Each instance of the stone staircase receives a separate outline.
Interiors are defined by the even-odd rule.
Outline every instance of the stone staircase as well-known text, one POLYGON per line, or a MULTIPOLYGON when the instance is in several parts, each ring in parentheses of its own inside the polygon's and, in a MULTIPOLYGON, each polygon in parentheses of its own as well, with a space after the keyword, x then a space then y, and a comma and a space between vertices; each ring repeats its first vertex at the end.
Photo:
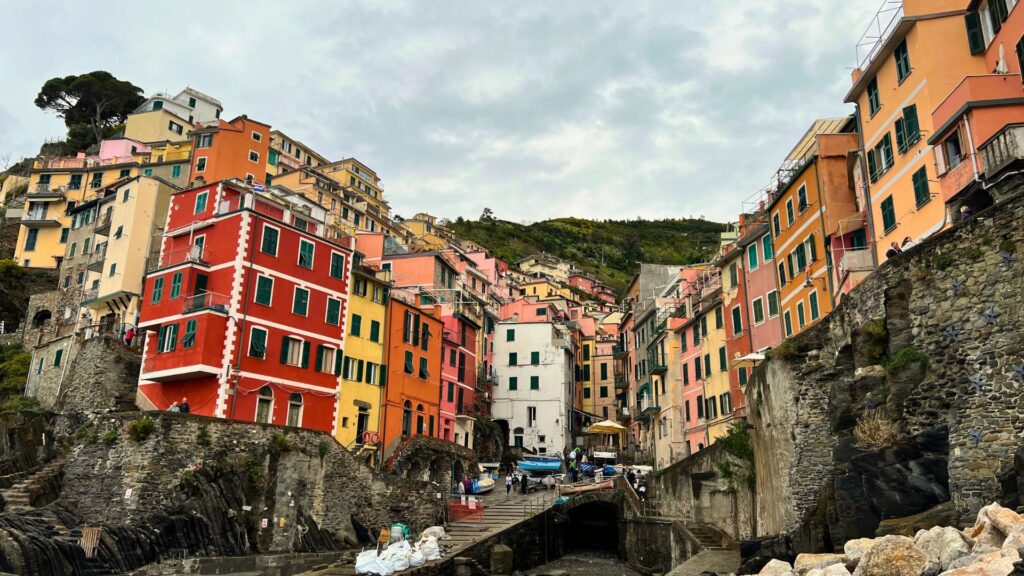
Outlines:
POLYGON ((63 471, 63 459, 57 459, 47 464, 33 474, 2 492, 2 497, 7 510, 33 508, 37 502, 40 496, 52 491, 63 471))
POLYGON ((687 524, 685 529, 697 539, 704 550, 725 550, 728 548, 723 545, 723 540, 722 535, 716 528, 703 524, 687 524))

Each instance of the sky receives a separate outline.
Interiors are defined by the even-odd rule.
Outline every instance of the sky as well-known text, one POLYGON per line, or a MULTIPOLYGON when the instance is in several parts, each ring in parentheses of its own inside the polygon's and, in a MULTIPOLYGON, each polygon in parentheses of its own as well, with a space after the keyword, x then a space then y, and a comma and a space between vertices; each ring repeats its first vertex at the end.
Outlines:
POLYGON ((853 106, 842 103, 856 58, 855 44, 878 8, 879 0, 562 1, 409 0, 237 1, 154 3, 0 0, 7 25, 0 53, 0 156, 33 156, 43 141, 64 136, 63 121, 31 103, 47 78, 104 69, 143 88, 146 94, 192 86, 222 101, 227 119, 243 113, 269 124, 332 159, 356 157, 376 171, 395 213, 408 216, 424 210, 440 217, 477 218, 486 206, 502 219, 529 222, 564 216, 611 219, 704 217, 716 221, 735 221, 745 201, 761 190, 814 119, 852 114, 853 106))

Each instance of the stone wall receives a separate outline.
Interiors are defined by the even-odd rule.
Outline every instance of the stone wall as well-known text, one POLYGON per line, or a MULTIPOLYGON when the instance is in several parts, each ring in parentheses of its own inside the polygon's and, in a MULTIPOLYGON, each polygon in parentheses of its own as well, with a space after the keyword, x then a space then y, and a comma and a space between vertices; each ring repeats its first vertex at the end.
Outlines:
POLYGON ((117 336, 102 334, 85 340, 75 337, 69 347, 72 353, 68 368, 68 375, 60 389, 60 394, 56 401, 56 409, 63 412, 126 411, 135 411, 135 397, 141 362, 139 351, 128 347, 117 336))
POLYGON ((175 414, 135 412, 86 417, 80 415, 62 416, 61 429, 75 429, 73 444, 67 447, 62 493, 54 504, 27 514, 0 513, 0 568, 19 573, 72 573, 86 562, 74 535, 84 527, 101 527, 100 561, 111 569, 126 571, 154 561, 163 555, 241 555, 338 550, 375 540, 378 531, 394 522, 404 522, 417 531, 439 522, 444 502, 433 485, 374 472, 360 463, 330 437, 317 432, 175 414), (143 440, 132 439, 132 431, 139 431, 144 417, 152 422, 151 432, 143 440), (70 536, 42 542, 30 535, 48 532, 70 536))
POLYGON ((783 547, 795 552, 839 548, 846 539, 873 534, 881 521, 925 512, 948 500, 960 517, 973 516, 982 505, 1005 496, 999 478, 1012 473, 1014 452, 1024 444, 1024 396, 1020 393, 1024 382, 1024 225, 1024 199, 1018 196, 994 207, 885 263, 815 327, 779 346, 755 372, 746 391, 754 440, 757 483, 757 534, 783 536, 783 547), (896 427, 896 438, 872 448, 858 446, 853 435, 856 424, 870 412, 896 427))

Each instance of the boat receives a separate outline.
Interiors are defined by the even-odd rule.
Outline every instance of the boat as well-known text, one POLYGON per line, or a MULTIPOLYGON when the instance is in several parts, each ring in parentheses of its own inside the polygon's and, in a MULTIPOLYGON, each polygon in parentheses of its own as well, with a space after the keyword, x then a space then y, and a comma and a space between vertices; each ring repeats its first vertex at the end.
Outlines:
POLYGON ((478 480, 475 487, 475 494, 482 494, 490 492, 494 488, 495 484, 495 480, 489 477, 481 476, 478 480))
POLYGON ((576 495, 592 491, 610 489, 614 487, 614 481, 609 479, 598 482, 585 481, 567 485, 558 486, 559 496, 565 496, 576 495))
POLYGON ((556 472, 560 471, 562 467, 562 463, 560 459, 554 458, 525 457, 525 458, 517 462, 518 467, 527 472, 556 472))

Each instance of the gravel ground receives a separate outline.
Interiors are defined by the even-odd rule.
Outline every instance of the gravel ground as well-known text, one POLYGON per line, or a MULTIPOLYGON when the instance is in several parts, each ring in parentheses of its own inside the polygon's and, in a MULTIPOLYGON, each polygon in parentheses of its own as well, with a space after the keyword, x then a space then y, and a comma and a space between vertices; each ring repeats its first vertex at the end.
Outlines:
POLYGON ((628 567, 618 559, 617 555, 596 551, 585 551, 568 554, 557 560, 525 572, 526 576, 540 576, 554 570, 562 570, 571 575, 606 576, 640 576, 640 573, 628 567))

